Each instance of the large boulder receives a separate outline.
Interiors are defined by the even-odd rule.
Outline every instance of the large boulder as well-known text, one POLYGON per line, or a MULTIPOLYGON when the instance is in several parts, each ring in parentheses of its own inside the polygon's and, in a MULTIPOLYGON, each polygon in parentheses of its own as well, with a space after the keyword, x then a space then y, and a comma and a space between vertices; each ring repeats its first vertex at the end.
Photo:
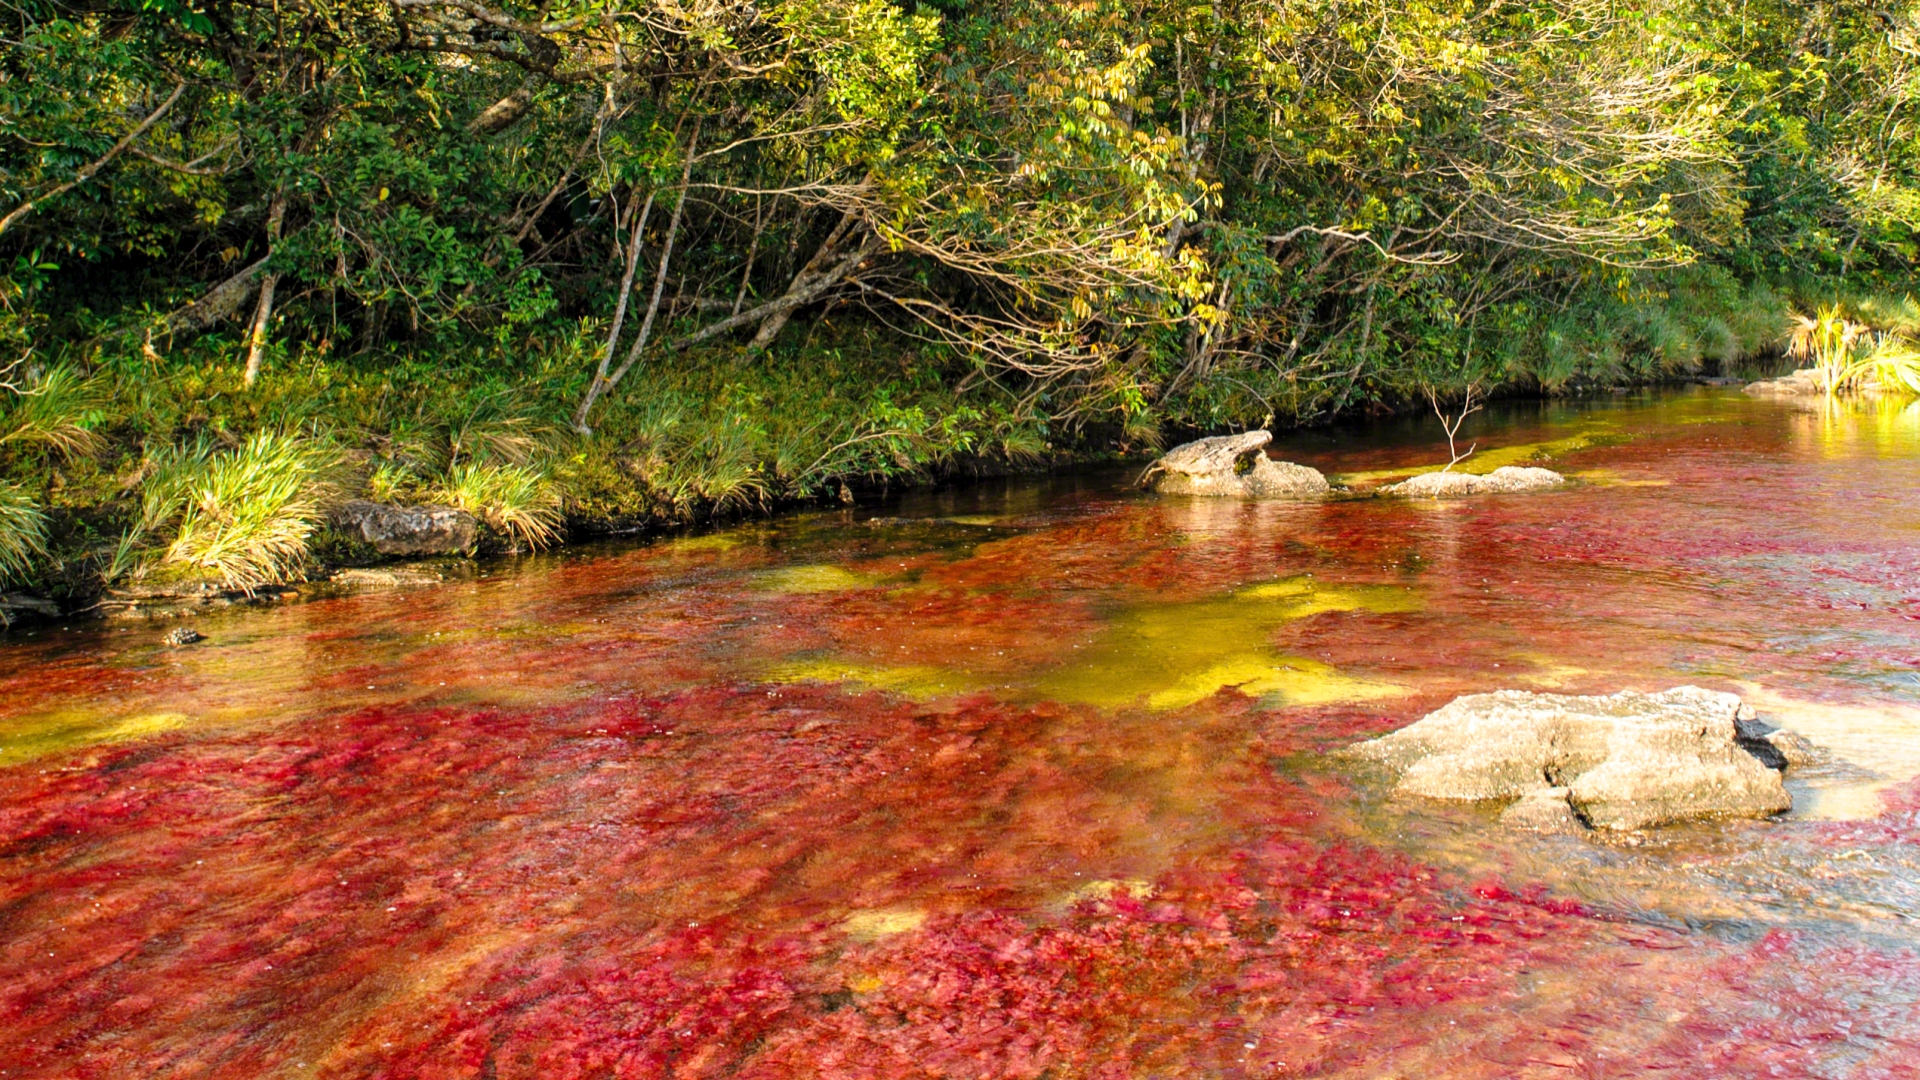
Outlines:
POLYGON ((1263 448, 1272 440, 1269 431, 1257 430, 1236 435, 1205 438, 1176 447, 1149 468, 1142 480, 1164 494, 1210 496, 1252 499, 1316 498, 1327 494, 1331 486, 1317 469, 1267 458, 1263 448))
POLYGON ((1732 817, 1761 818, 1785 811, 1792 805, 1779 774, 1747 748, 1740 725, 1753 715, 1735 695, 1685 686, 1658 693, 1625 692, 1603 696, 1574 696, 1505 691, 1464 696, 1395 733, 1351 746, 1345 754, 1383 765, 1396 774, 1398 793, 1448 800, 1522 800, 1508 814, 1530 824, 1551 819, 1554 799, 1561 799, 1588 827, 1627 831, 1691 819, 1732 817))
POLYGON ((1381 489, 1388 494, 1409 497, 1446 498, 1495 493, 1508 493, 1544 490, 1559 486, 1566 482, 1565 477, 1551 470, 1532 467, 1502 466, 1482 475, 1447 471, 1439 471, 1420 474, 1400 483, 1381 489))
POLYGON ((477 534, 477 520, 465 511, 443 506, 394 506, 355 499, 344 504, 332 514, 335 527, 366 542, 383 554, 396 555, 452 554, 470 551, 474 546, 477 534))

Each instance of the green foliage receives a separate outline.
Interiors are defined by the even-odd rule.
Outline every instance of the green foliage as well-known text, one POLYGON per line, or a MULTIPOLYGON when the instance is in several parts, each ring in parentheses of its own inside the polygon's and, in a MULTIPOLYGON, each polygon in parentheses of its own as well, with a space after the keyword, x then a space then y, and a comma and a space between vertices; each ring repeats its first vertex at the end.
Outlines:
POLYGON ((48 369, 12 393, 10 403, 0 415, 0 451, 42 450, 71 457, 97 450, 101 440, 92 427, 100 418, 98 388, 69 365, 61 364, 48 369))
POLYGON ((528 466, 463 463, 452 467, 437 494, 443 502, 474 514, 518 543, 536 549, 559 542, 564 534, 561 497, 545 475, 528 466))
POLYGON ((306 565, 308 541, 322 524, 327 505, 337 494, 338 455, 325 441, 297 432, 261 431, 233 450, 215 450, 205 439, 190 445, 163 448, 152 457, 150 474, 143 487, 138 522, 124 541, 116 568, 133 559, 129 552, 156 534, 162 534, 144 558, 134 562, 136 575, 158 569, 193 575, 211 575, 229 587, 248 589, 275 582, 297 580, 306 565))
MULTIPOLYGON (((214 470, 265 433, 326 429, 354 464, 351 493, 407 502, 460 494, 515 545, 552 543, 562 520, 674 520, 945 471, 1039 462, 1062 448, 1156 447, 1172 432, 1316 419, 1466 387, 1554 392, 1767 365, 1789 338, 1791 312, 1834 302, 1878 335, 1847 355, 1896 385, 1920 316, 1910 297, 1920 250, 1920 24, 1915 6, 1664 0, 1367 5, 1311 0, 882 3, 878 0, 776 0, 744 5, 472 3, 92 3, 58 0, 7 8, 0 93, 0 476, 101 521, 142 520, 108 573, 157 566, 181 528, 193 538, 175 561, 245 581, 297 569, 293 516, 127 506, 177 470, 214 470)), ((231 501, 273 505, 272 492, 232 479, 231 501)))
POLYGON ((28 494, 16 486, 0 482, 0 582, 28 580, 37 568, 37 563, 47 555, 47 521, 44 512, 28 494))

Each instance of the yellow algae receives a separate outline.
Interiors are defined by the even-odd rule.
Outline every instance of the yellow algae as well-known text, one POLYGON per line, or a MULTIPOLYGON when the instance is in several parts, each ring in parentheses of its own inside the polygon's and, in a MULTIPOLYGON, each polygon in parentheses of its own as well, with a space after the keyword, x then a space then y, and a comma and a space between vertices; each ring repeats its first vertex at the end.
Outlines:
POLYGON ((120 716, 107 715, 83 710, 65 710, 56 712, 12 719, 0 726, 0 767, 9 766, 47 755, 92 745, 135 740, 175 730, 193 723, 193 717, 180 712, 159 712, 120 716))
POLYGON ((843 931, 857 940, 869 941, 918 929, 927 921, 927 912, 910 909, 875 909, 855 912, 842 921, 840 926, 843 931))
POLYGON ((1276 602, 1284 606, 1284 619, 1300 619, 1323 613, 1362 611, 1385 613, 1413 611, 1420 607, 1417 597, 1407 587, 1385 586, 1328 586, 1308 577, 1295 577, 1238 591, 1231 596, 1237 602, 1276 602))
POLYGON ((659 545, 661 549, 675 554, 709 552, 728 552, 747 544, 747 538, 736 532, 721 532, 669 541, 659 545))
MULTIPOLYGON (((1471 456, 1451 467, 1453 471, 1477 475, 1489 473, 1500 467, 1546 461, 1577 451, 1624 440, 1624 436, 1604 426, 1594 426, 1560 439, 1476 450, 1471 456)), ((1333 480, 1347 486, 1371 486, 1385 481, 1402 479, 1421 474, 1440 471, 1447 466, 1443 463, 1435 462, 1425 465, 1334 474, 1333 480)))
POLYGON ((1066 907, 1085 901, 1101 901, 1121 897, 1142 900, 1150 898, 1156 892, 1150 882, 1137 879, 1102 879, 1085 883, 1067 892, 1063 900, 1066 907))
POLYGON ((1408 588, 1387 586, 1327 586, 1304 576, 1249 587, 1224 597, 1193 602, 1142 606, 1115 617, 1108 631, 1075 658, 1039 679, 1036 692, 1052 699, 1116 707, 1145 699, 1150 708, 1169 709, 1192 704, 1230 685, 1252 695, 1276 695, 1289 704, 1314 704, 1371 699, 1404 693, 1400 687, 1347 676, 1317 661, 1281 656, 1268 647, 1267 638, 1282 624, 1320 614, 1361 611, 1382 613, 1418 610, 1420 598, 1408 588))
POLYGON ((1378 699, 1404 695, 1405 687, 1346 676, 1330 665, 1304 658, 1250 653, 1230 658, 1182 678, 1173 685, 1148 696, 1148 705, 1157 709, 1174 709, 1193 704, 1231 686, 1250 696, 1276 695, 1288 706, 1306 706, 1378 699))
POLYGON ((805 594, 853 590, 873 587, 877 583, 874 577, 829 564, 784 567, 757 575, 755 581, 757 587, 765 590, 791 594, 805 594))
POLYGON ((997 515, 965 515, 941 518, 936 520, 971 526, 994 526, 999 524, 1005 519, 997 515))
POLYGON ((1533 670, 1516 674, 1514 678, 1518 681, 1546 689, 1560 689, 1591 673, 1588 669, 1565 664, 1553 658, 1537 654, 1522 653, 1515 656, 1515 660, 1532 666, 1533 670))
POLYGON ((856 994, 869 994, 879 990, 885 985, 884 980, 877 975, 869 973, 862 973, 849 978, 845 984, 846 988, 856 994))
POLYGON ((1673 480, 1665 478, 1637 477, 1628 477, 1614 470, 1600 468, 1567 473, 1571 477, 1599 487, 1664 487, 1671 486, 1673 480))
POLYGON ((816 659, 778 665, 767 671, 765 678, 775 682, 850 682, 920 700, 976 689, 977 682, 965 675, 930 665, 881 666, 831 659, 816 659))

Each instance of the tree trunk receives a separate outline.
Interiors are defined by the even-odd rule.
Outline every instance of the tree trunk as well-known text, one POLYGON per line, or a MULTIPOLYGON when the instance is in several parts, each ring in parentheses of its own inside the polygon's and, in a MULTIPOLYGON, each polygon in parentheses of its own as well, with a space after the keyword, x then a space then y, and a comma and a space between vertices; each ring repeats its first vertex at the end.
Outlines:
POLYGON ((607 381, 607 373, 616 350, 629 302, 645 225, 655 200, 655 193, 650 193, 638 217, 630 239, 616 309, 605 348, 591 383, 574 416, 573 427, 582 434, 591 434, 586 422, 592 407, 607 381))
MULTIPOLYGON (((268 272, 262 282, 259 299, 249 338, 249 345, 243 382, 247 386, 252 386, 257 379, 262 362, 279 274, 268 272)), ((270 206, 267 227, 269 249, 267 258, 271 257, 280 238, 286 209, 285 195, 275 196, 270 206)))

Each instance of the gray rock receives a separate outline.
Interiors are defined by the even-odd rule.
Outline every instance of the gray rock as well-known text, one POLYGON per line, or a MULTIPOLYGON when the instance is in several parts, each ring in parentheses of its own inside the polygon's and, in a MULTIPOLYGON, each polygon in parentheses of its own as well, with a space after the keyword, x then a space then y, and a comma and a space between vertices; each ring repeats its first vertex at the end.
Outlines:
POLYGON ((1507 493, 1545 490, 1565 483, 1565 477, 1551 470, 1531 467, 1502 466, 1486 474, 1471 474, 1448 471, 1424 473, 1383 489, 1384 493, 1408 497, 1447 498, 1494 493, 1507 493))
POLYGON ((1206 438, 1176 447, 1151 466, 1142 479, 1163 494, 1209 496, 1251 499, 1317 498, 1326 495, 1331 488, 1320 471, 1292 463, 1273 461, 1262 451, 1272 438, 1264 429, 1235 435, 1206 438))
POLYGON ((360 500, 345 503, 333 513, 334 526, 359 537, 383 554, 400 555, 450 554, 471 551, 477 535, 477 523, 472 515, 454 508, 441 506, 400 507, 360 500))
POLYGON ((164 643, 170 646, 178 647, 197 643, 204 640, 204 636, 197 631, 189 627, 181 626, 169 631, 163 638, 164 643))
POLYGON ((1631 692, 1585 697, 1504 691, 1462 697, 1402 730, 1349 748, 1346 754, 1382 764, 1398 774, 1398 793, 1452 800, 1519 799, 1548 788, 1565 787, 1567 804, 1587 823, 1597 829, 1630 830, 1697 818, 1764 817, 1790 809, 1791 802, 1779 775, 1739 745, 1736 722, 1742 707, 1737 696, 1686 686, 1655 694, 1631 692))

